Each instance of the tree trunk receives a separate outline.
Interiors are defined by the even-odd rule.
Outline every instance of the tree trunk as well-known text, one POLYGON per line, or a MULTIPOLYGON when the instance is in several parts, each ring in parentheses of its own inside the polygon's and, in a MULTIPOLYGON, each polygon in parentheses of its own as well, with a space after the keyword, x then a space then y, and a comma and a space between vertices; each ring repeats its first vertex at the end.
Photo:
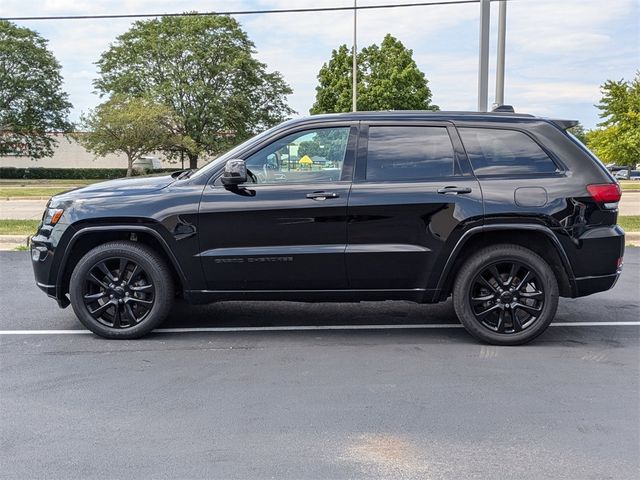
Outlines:
POLYGON ((197 165, 198 155, 190 154, 192 153, 187 153, 187 154, 189 158, 189 168, 193 169, 197 169, 197 165))
POLYGON ((126 176, 128 177, 132 176, 133 166, 133 157, 129 155, 127 155, 127 157, 128 163, 126 176))

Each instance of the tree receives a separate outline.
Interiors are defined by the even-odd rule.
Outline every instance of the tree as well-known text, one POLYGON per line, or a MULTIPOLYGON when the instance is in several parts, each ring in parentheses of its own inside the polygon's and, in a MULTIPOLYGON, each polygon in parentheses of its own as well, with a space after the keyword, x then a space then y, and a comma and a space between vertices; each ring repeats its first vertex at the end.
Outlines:
POLYGON ((598 124, 599 128, 588 132, 587 137, 588 146, 606 163, 613 163, 633 168, 640 160, 640 72, 637 72, 635 78, 628 82, 623 79, 619 81, 608 80, 601 86, 602 98, 597 107, 601 110, 600 117, 605 120, 598 124))
POLYGON ((18 26, 8 21, 0 20, 0 155, 20 153, 35 159, 53 155, 53 148, 57 142, 48 134, 52 132, 68 132, 73 128, 67 119, 72 106, 68 100, 68 96, 62 89, 61 67, 53 55, 47 48, 47 41, 32 30, 18 26))
POLYGON ((197 157, 203 152, 215 155, 261 131, 286 119, 293 112, 286 103, 286 95, 293 92, 278 72, 267 72, 266 65, 254 58, 255 47, 235 19, 225 16, 162 17, 164 18, 137 22, 103 53, 97 63, 100 77, 93 83, 102 94, 119 93, 137 97, 144 96, 170 107, 177 114, 180 133, 193 139, 192 147, 181 149, 189 156, 191 168, 197 168, 197 157))
POLYGON ((195 148, 192 141, 187 137, 178 136, 174 133, 173 128, 175 121, 172 110, 166 106, 144 98, 131 98, 120 95, 116 95, 109 100, 101 104, 87 114, 81 117, 82 126, 87 132, 74 134, 75 139, 91 152, 97 155, 104 155, 112 153, 121 153, 127 155, 127 177, 132 174, 133 162, 144 155, 174 146, 181 145, 186 149, 195 148))
POLYGON ((576 126, 569 128, 569 132, 572 134, 579 140, 584 144, 586 145, 587 141, 587 132, 584 127, 579 121, 576 126))
MULTIPOLYGON (((398 39, 387 33, 379 47, 375 44, 365 48, 357 55, 357 90, 358 94, 357 105, 358 110, 439 110, 436 105, 431 104, 432 94, 425 76, 419 69, 413 58, 413 50, 407 49, 398 39)), ((341 45, 337 50, 333 50, 331 58, 320 70, 318 77, 319 84, 316 88, 316 101, 311 109, 311 114, 350 111, 352 107, 352 54, 346 45, 341 45)))

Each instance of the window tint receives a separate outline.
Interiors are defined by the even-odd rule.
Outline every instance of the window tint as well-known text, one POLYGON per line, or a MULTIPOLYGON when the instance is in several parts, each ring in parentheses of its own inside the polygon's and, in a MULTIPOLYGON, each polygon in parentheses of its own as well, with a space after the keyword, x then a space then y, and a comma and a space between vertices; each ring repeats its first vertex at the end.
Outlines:
POLYGON ((460 135, 476 175, 517 174, 544 173, 551 173, 556 171, 557 167, 548 155, 527 135, 519 131, 482 128, 459 128, 460 135))
POLYGON ((422 179, 449 176, 454 174, 454 156, 453 147, 448 133, 445 127, 394 126, 390 127, 378 127, 374 126, 369 128, 369 134, 366 179, 377 181, 422 179))
POLYGON ((343 165, 346 153, 350 130, 350 127, 337 127, 308 130, 291 134, 276 141, 252 155, 246 161, 252 182, 261 184, 268 183, 306 183, 331 182, 340 180, 343 165))

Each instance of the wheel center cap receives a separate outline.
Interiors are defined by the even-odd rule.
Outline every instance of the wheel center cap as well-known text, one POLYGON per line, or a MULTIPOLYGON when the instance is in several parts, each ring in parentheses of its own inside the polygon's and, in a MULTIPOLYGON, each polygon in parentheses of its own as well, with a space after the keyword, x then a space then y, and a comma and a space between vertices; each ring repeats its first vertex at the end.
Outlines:
POLYGON ((114 288, 114 295, 118 298, 122 298, 124 295, 124 289, 121 287, 119 286, 114 288))
POLYGON ((510 292, 503 292, 501 296, 501 301, 504 303, 511 303, 513 299, 513 294, 510 292))

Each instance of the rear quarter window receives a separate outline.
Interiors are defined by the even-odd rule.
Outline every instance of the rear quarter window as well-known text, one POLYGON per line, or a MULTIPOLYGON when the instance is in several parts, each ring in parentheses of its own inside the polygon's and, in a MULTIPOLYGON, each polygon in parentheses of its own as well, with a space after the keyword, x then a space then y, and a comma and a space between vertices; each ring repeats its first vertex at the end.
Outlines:
POLYGON ((530 137, 522 132, 514 130, 487 128, 474 128, 462 127, 458 129, 467 154, 476 175, 501 175, 554 173, 558 170, 557 166, 542 148, 530 137))

